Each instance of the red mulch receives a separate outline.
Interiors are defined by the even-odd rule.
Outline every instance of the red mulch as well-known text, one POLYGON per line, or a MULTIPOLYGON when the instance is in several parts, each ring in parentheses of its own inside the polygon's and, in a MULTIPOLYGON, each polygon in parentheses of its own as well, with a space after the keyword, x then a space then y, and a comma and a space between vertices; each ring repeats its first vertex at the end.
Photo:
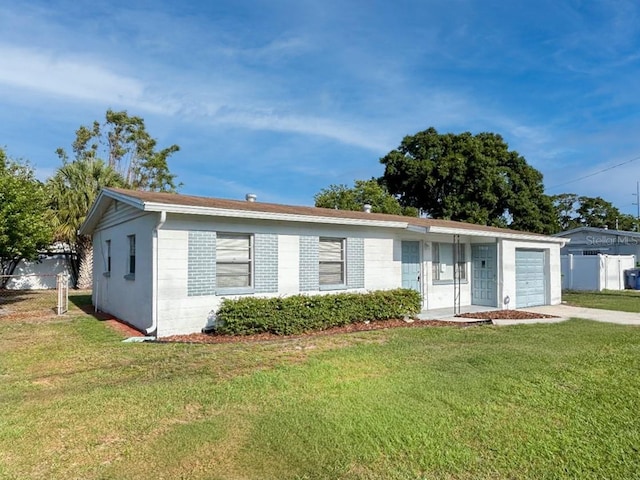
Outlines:
POLYGON ((284 339, 305 338, 355 332, 397 328, 428 327, 437 327, 446 326, 465 327, 477 325, 477 322, 453 322, 430 320, 416 320, 412 322, 408 322, 400 319, 394 319, 390 320, 376 321, 367 323, 361 322, 339 327, 333 327, 325 330, 309 332, 303 334, 286 336, 267 333, 251 335, 241 335, 235 336, 229 335, 196 333, 187 335, 177 335, 159 338, 158 342, 208 343, 228 343, 247 342, 280 340, 284 339))
POLYGON ((141 332, 111 315, 100 311, 96 312, 93 306, 88 305, 86 306, 81 306, 80 309, 87 314, 92 316, 98 320, 106 323, 110 327, 122 334, 128 337, 140 337, 145 335, 141 332))
POLYGON ((494 310, 496 311, 491 311, 459 314, 455 317, 476 319, 493 320, 500 320, 502 319, 517 320, 548 318, 558 318, 557 316, 545 314, 529 312, 518 310, 494 310))

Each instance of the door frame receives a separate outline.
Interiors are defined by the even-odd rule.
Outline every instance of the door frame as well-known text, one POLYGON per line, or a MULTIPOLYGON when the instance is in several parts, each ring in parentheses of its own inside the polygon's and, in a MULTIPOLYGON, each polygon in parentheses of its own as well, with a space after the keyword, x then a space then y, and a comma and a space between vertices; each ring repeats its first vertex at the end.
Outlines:
POLYGON ((405 242, 418 243, 418 261, 419 269, 418 290, 423 300, 423 306, 425 303, 426 295, 424 290, 426 283, 424 277, 424 270, 423 251, 424 247, 422 242, 424 241, 418 240, 400 239, 400 251, 401 273, 401 286, 402 284, 402 263, 403 265, 402 247, 405 242))
POLYGON ((471 268, 470 289, 471 305, 487 306, 492 307, 499 307, 498 302, 499 294, 498 287, 499 283, 498 278, 499 274, 498 261, 498 247, 497 243, 471 243, 471 268), (494 270, 495 278, 493 279, 494 287, 494 301, 492 305, 484 305, 474 302, 474 272, 475 268, 474 263, 474 247, 488 247, 493 249, 494 255, 494 270))

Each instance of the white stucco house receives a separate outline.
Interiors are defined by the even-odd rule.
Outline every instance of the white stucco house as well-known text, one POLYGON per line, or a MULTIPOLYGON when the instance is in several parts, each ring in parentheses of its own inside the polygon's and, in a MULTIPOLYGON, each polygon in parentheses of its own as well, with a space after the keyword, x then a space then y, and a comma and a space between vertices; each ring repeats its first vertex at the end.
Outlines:
POLYGON ((401 287, 413 288, 422 293, 424 310, 452 307, 456 301, 462 306, 479 305, 500 308, 514 308, 560 303, 561 297, 560 250, 566 239, 450 221, 267 203, 263 203, 248 195, 246 200, 228 200, 173 194, 133 191, 112 188, 101 191, 81 228, 81 233, 92 235, 94 249, 93 302, 97 309, 111 314, 150 335, 163 336, 200 331, 223 299, 243 295, 275 296, 389 289, 401 287))

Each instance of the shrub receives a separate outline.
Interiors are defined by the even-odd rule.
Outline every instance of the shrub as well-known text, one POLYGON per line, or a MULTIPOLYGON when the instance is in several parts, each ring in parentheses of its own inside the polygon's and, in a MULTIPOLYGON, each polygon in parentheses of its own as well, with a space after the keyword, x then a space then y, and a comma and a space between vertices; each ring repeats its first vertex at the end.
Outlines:
POLYGON ((364 293, 345 293, 321 295, 297 295, 286 297, 267 298, 245 297, 237 299, 225 299, 216 313, 216 331, 224 334, 235 335, 248 335, 260 333, 272 333, 280 335, 289 335, 341 326, 364 320, 383 320, 417 314, 421 308, 421 297, 418 292, 408 289, 397 289, 364 293))

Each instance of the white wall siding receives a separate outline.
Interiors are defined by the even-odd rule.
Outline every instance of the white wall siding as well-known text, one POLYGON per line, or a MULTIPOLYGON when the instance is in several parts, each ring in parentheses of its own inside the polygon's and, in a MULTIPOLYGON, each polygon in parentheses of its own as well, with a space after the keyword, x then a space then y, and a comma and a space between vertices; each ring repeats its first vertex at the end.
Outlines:
POLYGON ((371 291, 398 288, 401 284, 400 242, 395 241, 393 237, 387 238, 365 238, 364 242, 365 262, 365 281, 364 285, 365 289, 371 291))
POLYGON ((95 232, 93 238, 94 254, 93 289, 92 295, 94 304, 99 310, 111 314, 141 330, 148 328, 152 323, 152 232, 158 220, 158 215, 148 213, 110 227, 105 227, 95 232), (136 235, 136 270, 134 279, 127 279, 129 250, 129 235, 136 235), (107 261, 106 240, 111 240, 111 271, 109 276, 104 275, 107 271, 107 261))
POLYGON ((290 295, 299 293, 299 270, 300 266, 299 255, 299 236, 293 235, 278 235, 278 267, 279 293, 286 295, 290 295))
POLYGON ((110 228, 142 216, 146 215, 148 214, 136 208, 114 200, 102 217, 95 230, 100 230, 110 228))

